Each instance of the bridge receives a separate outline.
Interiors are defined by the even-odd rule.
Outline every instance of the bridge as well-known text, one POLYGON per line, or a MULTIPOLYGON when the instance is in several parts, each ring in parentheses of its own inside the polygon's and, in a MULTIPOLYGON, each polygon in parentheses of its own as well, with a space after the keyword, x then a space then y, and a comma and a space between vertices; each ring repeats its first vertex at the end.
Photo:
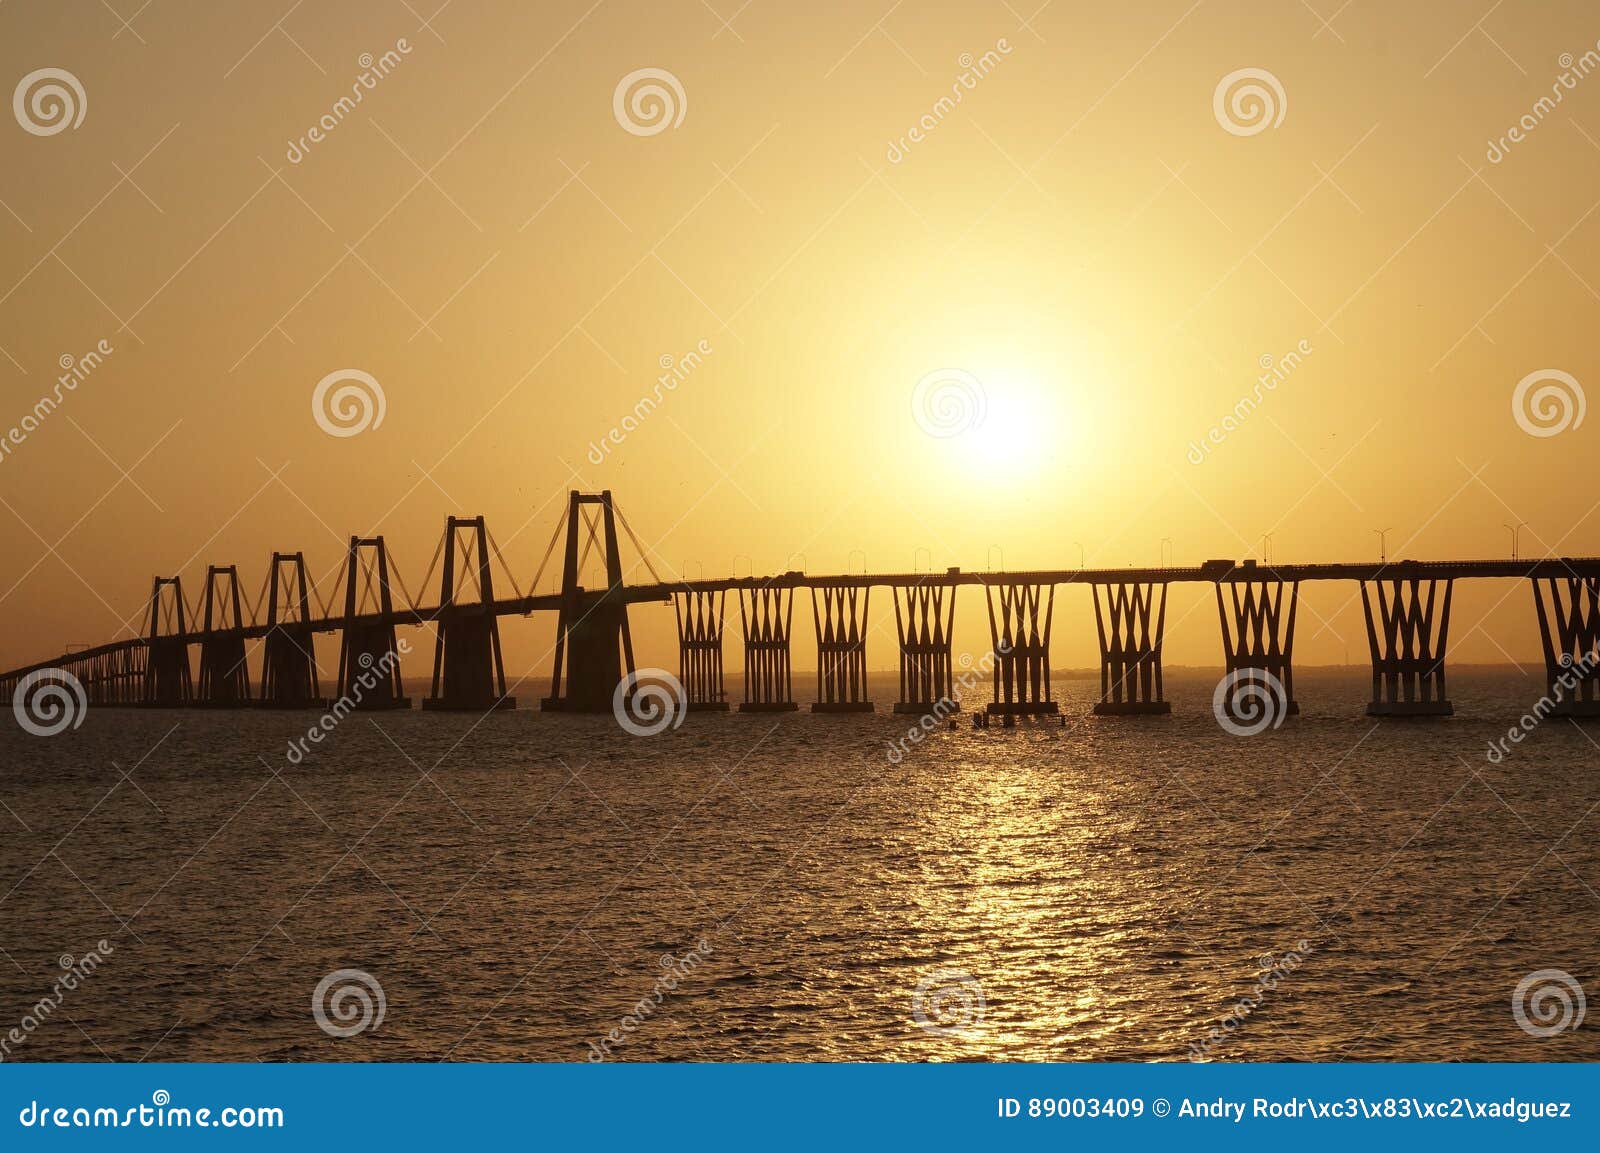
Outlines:
POLYGON ((817 653, 816 713, 869 712, 866 649, 871 592, 884 589, 892 599, 899 653, 898 712, 942 716, 957 709, 952 641, 958 587, 982 587, 992 647, 986 663, 992 694, 979 719, 1059 714, 1050 686, 1050 643, 1057 586, 1091 585, 1100 655, 1099 716, 1168 714, 1161 673, 1167 587, 1188 581, 1214 585, 1225 667, 1232 683, 1268 687, 1285 713, 1298 712, 1293 685, 1293 646, 1300 585, 1317 581, 1359 582, 1372 668, 1371 716, 1449 716, 1446 656, 1454 581, 1471 578, 1511 578, 1530 582, 1554 715, 1600 718, 1600 558, 1271 565, 1225 559, 1188 567, 815 575, 793 570, 767 577, 662 580, 608 492, 574 492, 526 594, 519 589, 482 517, 449 517, 421 588, 439 572, 438 599, 430 606, 395 603, 398 578, 383 536, 351 537, 341 574, 342 606, 322 603, 300 552, 273 552, 258 601, 247 618, 237 565, 209 565, 198 603, 186 601, 181 576, 155 577, 139 635, 73 651, 0 675, 0 692, 10 699, 42 683, 76 681, 89 705, 179 708, 410 709, 402 685, 396 627, 435 626, 431 690, 423 709, 477 711, 516 707, 506 685, 498 627, 501 616, 557 613, 550 694, 539 702, 546 711, 611 712, 620 686, 635 687, 629 609, 645 603, 672 604, 677 624, 683 708, 728 710, 723 657, 729 593, 733 595, 743 638, 743 711, 793 712, 794 596, 809 589, 817 653), (316 633, 340 636, 333 698, 325 695, 314 651, 316 633), (654 580, 626 584, 618 538, 619 523, 654 580), (534 593, 558 543, 565 544, 559 592, 534 593), (579 579, 591 555, 604 561, 604 586, 586 589, 579 579), (246 644, 261 641, 260 688, 251 684, 246 644), (492 561, 497 561, 513 596, 496 595, 492 561))

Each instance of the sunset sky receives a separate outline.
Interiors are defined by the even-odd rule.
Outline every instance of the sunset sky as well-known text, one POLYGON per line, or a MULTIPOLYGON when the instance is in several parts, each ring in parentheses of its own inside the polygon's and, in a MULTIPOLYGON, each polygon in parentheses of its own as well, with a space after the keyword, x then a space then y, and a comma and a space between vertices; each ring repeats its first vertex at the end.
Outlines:
MULTIPOLYGON (((152 575, 180 572, 195 598, 208 563, 237 563, 253 599, 272 550, 301 551, 330 584, 350 533, 384 533, 403 577, 418 581, 449 514, 485 515, 519 582, 530 580, 571 488, 610 489, 663 575, 860 569, 1036 567, 1158 563, 1260 554, 1267 533, 1273 561, 1371 560, 1386 526, 1391 557, 1504 557, 1517 521, 1524 555, 1600 553, 1591 464, 1600 417, 1527 431, 1512 409, 1519 381, 1560 371, 1569 401, 1600 378, 1600 60, 1593 3, 1159 2, 1135 5, 1048 3, 504 2, 417 0, 236 6, 188 0, 10 0, 0 5, 0 74, 9 92, 38 69, 64 69, 82 86, 82 123, 30 132, 26 100, 0 123, 0 430, 17 427, 63 371, 103 341, 112 351, 0 460, 0 665, 13 666, 136 629, 152 575), (345 369, 369 374, 383 394, 383 419, 355 435, 331 436, 312 414, 318 382, 345 369), (668 123, 637 123, 618 85, 643 68, 672 74, 668 123), (981 401, 982 423, 951 434, 925 406, 930 374, 981 401), (601 445, 673 363, 707 349, 618 444, 601 445), (1219 83, 1248 68, 1268 102, 1265 121, 1241 122, 1219 83), (1289 352, 1299 359, 1220 439, 1207 437, 1289 352)), ((1451 659, 1488 662, 1538 654, 1530 593, 1513 581, 1459 587, 1451 659)), ((1305 590, 1296 655, 1305 664, 1367 659, 1355 584, 1305 590)), ((1221 663, 1212 592, 1196 584, 1171 592, 1168 662, 1221 663)), ((1058 592, 1053 664, 1095 663, 1089 592, 1058 592)), ((508 672, 546 671, 552 619, 506 624, 508 672)), ((670 610, 645 606, 632 617, 641 663, 676 666, 670 610)), ((874 600, 873 668, 894 665, 892 609, 874 600)), ((979 593, 962 591, 960 645, 987 645, 979 593)), ((800 600, 796 669, 813 668, 808 601, 800 600)))

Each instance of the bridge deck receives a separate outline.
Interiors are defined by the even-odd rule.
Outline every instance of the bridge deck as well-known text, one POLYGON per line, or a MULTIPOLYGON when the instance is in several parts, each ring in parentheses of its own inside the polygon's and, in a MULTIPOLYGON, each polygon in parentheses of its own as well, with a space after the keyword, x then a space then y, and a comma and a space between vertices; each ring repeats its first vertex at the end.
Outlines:
MULTIPOLYGON (((844 588, 1030 584, 1223 583, 1257 580, 1290 582, 1476 578, 1540 579, 1600 576, 1600 556, 1519 560, 1412 561, 1300 564, 1241 564, 1225 559, 1192 566, 967 571, 955 567, 941 572, 818 574, 790 571, 767 577, 706 578, 623 586, 618 596, 628 604, 669 601, 675 593, 751 590, 761 588, 844 588)), ((492 600, 488 604, 402 608, 387 614, 362 614, 347 620, 343 615, 314 618, 308 623, 313 632, 332 632, 351 626, 389 624, 418 627, 438 620, 447 613, 486 612, 496 616, 528 615, 542 611, 559 611, 564 597, 554 593, 492 600)), ((147 644, 145 637, 133 637, 78 650, 0 674, 9 679, 60 665, 65 659, 81 660, 147 644)), ((262 639, 270 629, 264 623, 226 631, 246 639, 262 639)), ((208 633, 192 629, 164 637, 174 642, 199 643, 208 633)), ((599 589, 579 591, 586 596, 598 593, 599 589)))

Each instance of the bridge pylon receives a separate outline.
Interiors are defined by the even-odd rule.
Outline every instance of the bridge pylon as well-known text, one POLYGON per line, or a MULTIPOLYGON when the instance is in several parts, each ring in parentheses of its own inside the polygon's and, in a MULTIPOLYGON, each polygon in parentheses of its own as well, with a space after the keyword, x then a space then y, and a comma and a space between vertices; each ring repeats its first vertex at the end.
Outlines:
POLYGON ((674 592, 673 599, 680 651, 680 682, 684 688, 689 711, 728 711, 724 682, 723 643, 726 592, 722 590, 685 590, 674 592))
POLYGON ((813 617, 818 647, 817 698, 810 708, 813 713, 874 712, 875 706, 867 697, 866 672, 866 643, 870 588, 853 586, 812 588, 813 617))
POLYGON ((260 708, 326 708, 329 701, 321 695, 315 649, 310 597, 303 553, 273 552, 268 589, 267 632, 263 640, 263 658, 260 708))
POLYGON ((894 597, 899 650, 900 690, 893 712, 924 715, 933 713, 946 714, 959 711, 960 705, 954 695, 952 645, 956 590, 954 585, 924 584, 890 589, 894 597))
POLYGON ((597 713, 613 712, 616 688, 635 673, 626 603, 623 597, 623 573, 616 529, 616 516, 611 492, 587 493, 571 490, 569 494, 561 595, 558 618, 551 695, 540 702, 543 710, 597 713), (582 563, 597 544, 604 552, 606 588, 588 591, 579 583, 582 563), (589 505, 599 506, 596 516, 589 516, 589 505), (586 539, 580 555, 580 535, 586 539))
POLYGON ((351 536, 346 566, 346 586, 338 677, 338 697, 358 710, 410 709, 410 701, 403 692, 387 553, 383 535, 369 538, 351 536))
POLYGON ((1532 582, 1546 668, 1547 694, 1554 703, 1553 715, 1580 718, 1600 718, 1600 576, 1545 578, 1551 608, 1547 611, 1544 591, 1538 578, 1532 582))
POLYGON ((738 710, 742 712, 784 712, 798 710, 798 705, 792 698, 791 638, 793 589, 767 586, 740 590, 740 610, 744 641, 744 699, 738 710))
POLYGON ((188 650, 189 624, 180 576, 154 578, 148 612, 147 654, 143 680, 142 704, 157 707, 185 707, 193 702, 193 688, 188 650))
POLYGON ((431 695, 422 702, 423 709, 477 711, 515 708, 516 700, 507 694, 497 617, 493 610, 494 599, 488 535, 483 515, 472 518, 448 516, 443 544, 444 557, 431 695), (461 593, 468 580, 477 593, 476 603, 462 599, 461 593), (458 530, 467 531, 467 544, 461 547, 458 530))
POLYGON ((1454 709, 1446 694, 1445 658, 1453 578, 1389 577, 1360 583, 1372 665, 1372 699, 1366 710, 1369 716, 1423 717, 1452 715, 1454 709), (1376 617, 1369 585, 1376 589, 1377 611, 1376 617), (1439 585, 1443 586, 1442 598, 1438 596, 1439 585))
POLYGON ((206 707, 244 707, 251 703, 250 679, 248 671, 237 566, 212 566, 208 567, 203 602, 199 678, 195 704, 206 707))
POLYGON ((1285 609, 1285 581, 1247 576, 1242 579, 1220 580, 1214 585, 1224 648, 1225 671, 1233 680, 1233 687, 1221 704, 1229 718, 1243 724, 1253 719, 1239 714, 1239 707, 1254 699, 1254 690, 1272 694, 1276 716, 1296 715, 1301 711, 1293 692, 1292 652, 1298 595, 1298 581, 1288 582, 1287 613, 1285 609))
POLYGON ((1055 585, 1014 581, 986 582, 985 587, 994 661, 992 671, 993 699, 986 707, 984 717, 999 715, 1010 725, 1015 716, 1057 714, 1060 706, 1051 696, 1049 654, 1055 585))

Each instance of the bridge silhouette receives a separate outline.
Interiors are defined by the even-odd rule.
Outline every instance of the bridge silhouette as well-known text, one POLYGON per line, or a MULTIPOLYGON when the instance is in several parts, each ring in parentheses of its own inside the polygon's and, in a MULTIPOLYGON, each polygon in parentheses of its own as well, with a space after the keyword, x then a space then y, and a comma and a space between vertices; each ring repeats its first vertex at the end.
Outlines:
POLYGON ((683 706, 690 710, 728 710, 723 658, 728 594, 734 594, 743 640, 743 711, 796 711, 791 664, 795 593, 809 589, 818 655, 815 712, 869 712, 866 654, 871 591, 885 588, 892 597, 899 649, 898 712, 942 715, 957 709, 952 645, 957 588, 983 588, 992 648, 987 663, 992 693, 981 720, 1059 713, 1051 694, 1049 653, 1057 585, 1091 585, 1102 669, 1096 715, 1167 714, 1162 671, 1167 586, 1178 582, 1214 585, 1226 672, 1240 684, 1269 685, 1284 713, 1299 711, 1293 688, 1293 645, 1300 584, 1317 581, 1359 581, 1372 668, 1371 716, 1449 716, 1445 661, 1454 581, 1467 578, 1521 578, 1531 585, 1554 715, 1600 718, 1600 558, 1271 565, 1225 559, 1184 567, 814 575, 792 570, 770 576, 662 580, 608 492, 574 492, 527 593, 520 592, 482 517, 449 517, 421 588, 439 571, 439 597, 432 606, 395 605, 396 574, 383 536, 351 537, 342 571, 343 607, 315 602, 302 553, 274 552, 258 604, 246 620, 237 565, 209 566, 197 609, 185 600, 181 576, 155 577, 140 635, 74 651, 0 675, 5 697, 42 680, 74 678, 90 705, 328 709, 336 699, 353 709, 410 708, 400 676, 396 627, 436 625, 431 691, 423 709, 474 711, 516 707, 506 685, 499 630, 501 616, 557 613, 551 692, 540 706, 553 711, 611 712, 621 686, 635 687, 629 607, 650 602, 672 603, 677 624, 683 706), (314 634, 337 632, 341 640, 333 698, 322 693, 314 634), (618 538, 619 522, 654 581, 626 584, 618 538), (559 592, 533 593, 558 543, 565 543, 559 592), (246 642, 262 641, 260 692, 252 692, 246 642), (604 565, 604 585, 586 589, 579 576, 597 552, 604 565), (496 595, 491 560, 497 560, 514 596, 496 595), (190 650, 198 647, 200 671, 194 677, 190 650))

